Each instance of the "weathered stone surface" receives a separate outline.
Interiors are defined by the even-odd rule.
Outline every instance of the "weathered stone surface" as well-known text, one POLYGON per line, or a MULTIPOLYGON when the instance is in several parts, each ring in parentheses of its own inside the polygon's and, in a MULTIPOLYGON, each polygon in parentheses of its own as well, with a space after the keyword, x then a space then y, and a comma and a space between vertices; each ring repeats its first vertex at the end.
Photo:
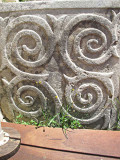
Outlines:
POLYGON ((0 80, 0 87, 1 109, 4 116, 12 122, 15 118, 16 113, 20 113, 29 118, 40 118, 42 109, 49 109, 54 114, 58 113, 63 104, 63 111, 74 118, 78 120, 83 124, 92 128, 102 128, 100 129, 110 128, 117 122, 117 108, 112 104, 119 95, 120 53, 120 12, 119 8, 120 6, 119 0, 114 1, 110 0, 104 1, 93 0, 87 1, 58 1, 26 3, 17 3, 1 4, 0 7, 0 61, 1 65, 0 80), (70 111, 65 110, 68 103, 70 106, 70 111))

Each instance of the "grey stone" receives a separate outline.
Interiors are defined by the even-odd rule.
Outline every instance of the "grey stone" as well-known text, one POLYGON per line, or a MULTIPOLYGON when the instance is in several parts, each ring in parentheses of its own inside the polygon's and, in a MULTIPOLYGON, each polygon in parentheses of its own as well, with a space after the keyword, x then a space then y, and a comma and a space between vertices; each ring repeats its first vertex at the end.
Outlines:
POLYGON ((62 106, 63 111, 72 118, 80 121, 80 123, 87 126, 87 127, 100 129, 113 128, 117 120, 117 114, 119 106, 115 101, 119 96, 120 54, 120 20, 120 0, 101 0, 86 0, 74 1, 70 1, 50 1, 18 3, 0 4, 0 62, 1 66, 0 73, 0 89, 1 109, 4 116, 11 121, 14 121, 17 114, 22 114, 26 117, 40 119, 42 110, 49 109, 53 115, 59 113, 62 106), (69 111, 65 108, 68 104, 70 107, 69 111))

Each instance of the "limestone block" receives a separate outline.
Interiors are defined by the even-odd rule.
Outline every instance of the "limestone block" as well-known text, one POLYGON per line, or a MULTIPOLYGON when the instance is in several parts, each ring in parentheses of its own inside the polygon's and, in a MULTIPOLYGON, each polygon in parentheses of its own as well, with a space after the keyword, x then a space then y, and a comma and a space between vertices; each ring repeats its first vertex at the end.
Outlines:
POLYGON ((0 62, 1 66, 0 73, 0 89, 1 109, 4 117, 12 121, 14 121, 16 114, 20 113, 29 118, 40 118, 42 110, 49 109, 53 115, 59 113, 61 108, 68 115, 72 118, 80 121, 80 123, 88 127, 103 129, 110 128, 117 122, 117 113, 118 111, 115 99, 119 97, 120 56, 120 13, 119 9, 120 5, 119 0, 108 0, 104 1, 94 0, 87 0, 71 1, 50 1, 17 3, 1 4, 0 9, 0 62), (69 105, 69 110, 65 107, 69 105))

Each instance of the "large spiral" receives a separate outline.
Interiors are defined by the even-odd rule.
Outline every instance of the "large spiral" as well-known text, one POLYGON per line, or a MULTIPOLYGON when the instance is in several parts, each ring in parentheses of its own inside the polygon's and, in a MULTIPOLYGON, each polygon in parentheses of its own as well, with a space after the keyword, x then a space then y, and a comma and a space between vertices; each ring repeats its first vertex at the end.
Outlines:
POLYGON ((60 48, 61 54, 63 58, 65 63, 74 71, 77 72, 78 70, 78 65, 72 60, 71 55, 75 51, 76 58, 88 64, 99 65, 106 62, 112 55, 117 55, 115 46, 111 45, 116 39, 115 29, 112 27, 112 23, 107 19, 101 16, 96 15, 92 14, 80 14, 82 15, 78 15, 69 21, 69 22, 66 26, 62 34, 60 42, 60 48), (97 26, 96 28, 92 28, 96 25, 93 26, 91 23, 91 27, 88 27, 86 30, 86 27, 83 29, 79 27, 79 24, 82 24, 82 22, 95 22, 93 23, 98 25, 97 26), (72 52, 70 53, 68 45, 69 39, 71 35, 71 40, 74 36, 73 45, 74 50, 70 51, 72 52), (86 56, 87 54, 88 53, 96 55, 97 55, 97 58, 92 58, 88 56, 86 56), (84 42, 84 38, 86 38, 89 36, 86 43, 86 41, 85 40, 86 46, 85 43, 83 49, 81 46, 83 40, 84 42), (87 52, 85 56, 84 54, 84 49, 86 49, 85 53, 86 52, 87 52), (74 33, 73 35, 73 31, 75 32, 77 30, 76 34, 74 33), (95 47, 91 46, 95 43, 95 47), (100 25, 101 27, 101 28, 99 27, 100 25), (97 39, 98 37, 99 39, 99 40, 97 39), (92 38, 89 37, 91 36, 92 38), (78 32, 79 30, 79 34, 78 32), (100 40, 100 44, 99 42, 100 40))
POLYGON ((60 111, 61 103, 59 98, 57 94, 53 88, 46 82, 45 82, 42 77, 43 76, 39 77, 39 82, 37 86, 36 80, 37 82, 36 76, 34 79, 29 77, 23 77, 18 76, 14 78, 9 82, 4 79, 2 79, 2 80, 7 88, 7 92, 9 101, 8 103, 11 108, 14 111, 18 112, 25 116, 26 117, 40 117, 42 113, 42 110, 50 109, 48 105, 48 100, 52 102, 52 106, 53 105, 51 109, 52 111, 55 110, 55 113, 53 114, 57 114, 60 111))
POLYGON ((48 23, 42 18, 37 16, 25 15, 14 19, 8 24, 5 30, 5 36, 6 42, 5 55, 7 60, 7 64, 13 71, 17 73, 20 70, 13 64, 11 56, 13 57, 12 55, 14 52, 14 55, 17 61, 18 62, 23 66, 33 68, 38 67, 46 63, 51 57, 53 53, 54 49, 55 42, 54 39, 54 35, 48 23), (35 43, 35 47, 33 49, 29 48, 28 47, 25 43, 21 47, 22 51, 20 53, 18 46, 19 40, 23 37, 28 37, 33 39, 35 43), (31 56, 36 56, 37 54, 37 58, 34 58, 35 60, 24 59, 21 54, 22 52, 28 55, 28 57, 31 56), (44 47, 43 38, 37 32, 37 30, 43 34, 44 34, 44 42, 46 37, 46 44, 44 47), (32 24, 34 27, 30 28, 29 30, 26 26, 30 26, 28 25, 32 24), (15 30, 17 30, 17 34, 15 31, 14 35, 10 34, 15 30), (33 28, 36 27, 39 28, 36 30, 33 28), (9 38, 13 38, 11 39, 9 41, 9 38), (25 27, 20 27, 20 26, 24 26, 25 27))
POLYGON ((74 90, 71 84, 69 84, 66 86, 65 93, 65 97, 68 104, 70 104, 72 111, 68 111, 64 108, 63 107, 64 112, 70 116, 72 118, 77 120, 81 122, 81 124, 90 124, 95 123, 95 122, 103 117, 106 109, 107 109, 109 100, 109 96, 107 92, 103 89, 105 87, 101 87, 101 84, 93 83, 92 81, 90 82, 82 83, 74 85, 74 90), (87 113, 88 117, 86 118, 84 118, 84 114, 85 116, 87 113), (73 110, 76 113, 74 114, 73 115, 73 110), (82 114, 82 118, 81 116, 82 114))

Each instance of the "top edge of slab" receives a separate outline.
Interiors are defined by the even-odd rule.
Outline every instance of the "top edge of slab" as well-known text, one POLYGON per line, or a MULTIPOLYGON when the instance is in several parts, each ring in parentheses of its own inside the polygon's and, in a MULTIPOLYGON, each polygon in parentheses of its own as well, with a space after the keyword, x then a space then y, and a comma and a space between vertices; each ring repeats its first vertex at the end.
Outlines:
POLYGON ((24 2, 14 3, 16 2, 8 3, 0 3, 0 12, 22 11, 33 10, 54 9, 76 9, 80 8, 89 9, 102 8, 106 9, 111 8, 120 8, 120 0, 66 0, 68 1, 62 0, 51 0, 47 1, 34 1, 24 2))

